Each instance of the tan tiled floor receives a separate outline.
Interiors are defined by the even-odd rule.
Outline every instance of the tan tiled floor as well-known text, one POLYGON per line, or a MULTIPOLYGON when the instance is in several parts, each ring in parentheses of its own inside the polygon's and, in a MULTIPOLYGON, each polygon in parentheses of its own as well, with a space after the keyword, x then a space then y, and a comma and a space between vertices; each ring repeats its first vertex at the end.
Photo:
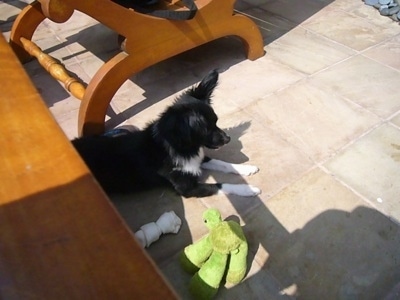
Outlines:
MULTIPOLYGON (((134 76, 122 86, 113 100, 106 122, 108 129, 126 123, 141 127, 155 116, 181 91, 200 80, 209 69, 221 69, 220 84, 214 98, 214 106, 220 117, 220 124, 232 137, 232 142, 213 155, 239 163, 246 162, 260 166, 260 172, 248 178, 207 172, 203 179, 209 181, 248 182, 261 188, 263 194, 254 198, 218 196, 202 199, 182 199, 169 190, 155 190, 114 200, 119 212, 134 231, 147 222, 155 221, 164 211, 174 210, 183 220, 181 231, 176 235, 164 236, 147 250, 183 299, 188 299, 187 287, 190 277, 181 270, 178 259, 181 249, 208 233, 200 218, 207 206, 220 209, 224 217, 233 217, 241 221, 250 246, 249 271, 245 281, 235 287, 222 287, 218 299, 275 299, 293 296, 300 299, 382 299, 400 280, 400 25, 388 18, 380 16, 378 11, 358 0, 307 0, 303 1, 275 0, 238 0, 235 7, 238 11, 252 17, 264 36, 266 55, 254 62, 245 59, 241 42, 233 38, 223 38, 158 64, 134 76)), ((85 15, 76 12, 68 23, 60 24, 45 21, 35 33, 34 40, 47 52, 59 59, 81 79, 88 81, 103 62, 117 52, 116 34, 85 15)), ((33 61, 24 66, 69 139, 75 137, 79 103, 33 61)), ((26 1, 4 1, 0 2, 0 29, 8 37, 12 22, 26 1)))

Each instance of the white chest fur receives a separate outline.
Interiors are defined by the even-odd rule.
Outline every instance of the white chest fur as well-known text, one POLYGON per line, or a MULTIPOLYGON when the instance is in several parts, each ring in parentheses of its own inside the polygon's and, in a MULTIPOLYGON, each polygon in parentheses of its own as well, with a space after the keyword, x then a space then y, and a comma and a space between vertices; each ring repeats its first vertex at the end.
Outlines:
POLYGON ((201 174, 201 163, 203 162, 204 156, 204 152, 203 148, 200 148, 199 151, 198 155, 195 156, 190 158, 184 158, 179 156, 174 158, 175 170, 177 170, 181 171, 185 173, 189 173, 197 176, 201 174))

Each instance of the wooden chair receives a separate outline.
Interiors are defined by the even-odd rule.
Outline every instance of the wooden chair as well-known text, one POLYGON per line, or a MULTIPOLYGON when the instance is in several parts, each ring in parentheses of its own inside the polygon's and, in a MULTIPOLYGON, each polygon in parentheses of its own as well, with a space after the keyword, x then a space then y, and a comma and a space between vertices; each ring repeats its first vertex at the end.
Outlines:
MULTIPOLYGON (((233 35, 238 37, 242 40, 248 59, 254 60, 264 55, 263 42, 259 29, 252 20, 245 16, 233 13, 234 0, 196 0, 198 11, 193 19, 182 21, 173 21, 142 14, 122 6, 110 0, 36 0, 25 8, 18 16, 11 31, 10 44, 21 61, 25 62, 33 56, 37 57, 39 62, 57 79, 63 82, 67 90, 74 96, 82 101, 79 112, 78 125, 78 131, 80 135, 98 134, 103 132, 106 112, 113 97, 122 84, 132 75, 156 63, 193 48, 221 37, 233 35), (97 72, 85 88, 78 80, 69 76, 65 69, 49 56, 43 53, 31 40, 38 25, 46 18, 58 23, 66 22, 75 10, 85 13, 116 32, 125 38, 125 49, 106 62, 97 72)), ((172 0, 163 2, 170 9, 180 9, 179 0, 172 0)))

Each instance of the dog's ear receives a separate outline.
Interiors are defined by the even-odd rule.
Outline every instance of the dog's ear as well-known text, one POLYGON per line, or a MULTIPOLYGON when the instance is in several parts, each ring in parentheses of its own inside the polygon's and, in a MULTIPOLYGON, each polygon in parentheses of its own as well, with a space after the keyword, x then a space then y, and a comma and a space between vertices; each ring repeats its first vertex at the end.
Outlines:
POLYGON ((199 84, 188 91, 188 94, 193 97, 199 100, 205 101, 209 104, 211 103, 211 99, 212 93, 215 88, 217 85, 219 75, 217 71, 213 70, 205 77, 203 79, 199 84))

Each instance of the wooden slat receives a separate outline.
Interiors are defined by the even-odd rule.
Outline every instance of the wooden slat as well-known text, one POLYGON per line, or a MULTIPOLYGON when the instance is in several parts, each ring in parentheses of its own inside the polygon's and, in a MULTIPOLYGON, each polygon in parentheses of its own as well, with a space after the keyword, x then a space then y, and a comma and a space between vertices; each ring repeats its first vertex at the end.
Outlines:
POLYGON ((176 299, 176 295, 159 273, 156 267, 134 239, 131 233, 56 123, 9 46, 0 31, 0 247, 0 299, 176 299))

